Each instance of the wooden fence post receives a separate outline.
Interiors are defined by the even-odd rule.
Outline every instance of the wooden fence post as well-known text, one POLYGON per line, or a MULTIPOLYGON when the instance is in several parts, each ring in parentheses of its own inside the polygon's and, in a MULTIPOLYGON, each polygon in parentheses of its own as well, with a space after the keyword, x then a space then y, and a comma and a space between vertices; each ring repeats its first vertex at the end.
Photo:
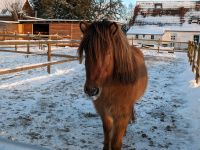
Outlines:
MULTIPOLYGON (((73 32, 72 27, 73 29, 73 25, 74 24, 70 23, 70 36, 71 34, 70 38, 72 41, 72 37, 73 33, 71 32, 73 32)), ((70 43, 70 46, 72 46, 72 43, 70 43)))
POLYGON ((192 53, 193 45, 192 41, 189 41, 188 44, 188 57, 189 59, 188 60, 190 64, 191 67, 192 63, 192 53))
MULTIPOLYGON (((16 41, 17 39, 16 32, 14 32, 15 38, 16 41)), ((15 51, 17 51, 17 45, 15 43, 15 51)))
MULTIPOLYGON (((40 31, 38 34, 38 40, 40 40, 40 31)), ((39 41, 39 45, 38 43, 39 47, 39 49, 41 49, 41 45, 39 41)))
POLYGON ((6 29, 3 29, 3 35, 4 33, 3 40, 3 41, 6 40, 6 35, 5 37, 6 31, 6 29))
MULTIPOLYGON (((58 33, 56 33, 56 40, 58 40, 58 33)), ((56 42, 56 47, 58 47, 58 44, 56 42)))
POLYGON ((160 44, 161 40, 159 38, 158 43, 158 54, 160 51, 160 44))
MULTIPOLYGON (((30 44, 28 42, 27 47, 27 54, 30 54, 30 44)), ((28 31, 28 35, 26 36, 28 36, 28 40, 30 40, 30 33, 28 31)))
POLYGON ((173 46, 174 46, 172 54, 173 53, 175 52, 175 44, 177 43, 173 42, 173 46))
POLYGON ((188 60, 190 63, 190 57, 191 45, 191 41, 189 41, 188 44, 188 51, 187 52, 188 60))
MULTIPOLYGON (((48 53, 47 51, 48 55, 48 61, 51 61, 51 44, 48 43, 48 53)), ((48 73, 50 74, 51 70, 51 65, 48 65, 47 68, 48 73)))
POLYGON ((200 42, 198 46, 198 51, 197 62, 196 71, 196 75, 195 80, 196 78, 196 83, 198 84, 200 77, 200 42))
POLYGON ((193 51, 193 55, 192 58, 193 56, 192 61, 192 72, 196 71, 195 70, 196 64, 196 55, 197 49, 197 45, 198 44, 194 43, 193 51))
POLYGON ((192 57, 194 49, 194 44, 195 43, 191 42, 190 52, 190 56, 189 61, 190 59, 190 65, 192 65, 192 57))

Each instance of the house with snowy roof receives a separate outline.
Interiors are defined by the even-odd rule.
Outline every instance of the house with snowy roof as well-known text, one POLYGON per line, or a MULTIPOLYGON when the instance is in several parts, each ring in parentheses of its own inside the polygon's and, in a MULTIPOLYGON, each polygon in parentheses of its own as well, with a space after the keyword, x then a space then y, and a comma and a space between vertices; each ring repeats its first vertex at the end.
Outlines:
POLYGON ((176 9, 182 7, 190 9, 195 8, 199 6, 199 1, 189 0, 150 0, 152 1, 146 0, 137 0, 136 5, 140 5, 140 8, 144 10, 151 9, 176 9))
POLYGON ((158 40, 164 41, 168 41, 166 42, 162 42, 162 46, 167 47, 175 47, 175 49, 185 49, 187 48, 187 44, 181 43, 183 42, 194 41, 198 43, 200 43, 200 26, 196 24, 184 24, 186 25, 178 26, 165 26, 163 27, 146 25, 148 26, 135 26, 131 27, 129 31, 127 33, 127 37, 130 41, 131 44, 134 40, 134 44, 139 44, 143 46, 148 46, 152 47, 158 44, 158 40))
POLYGON ((10 5, 10 3, 4 3, 4 1, 0 1, 0 20, 7 21, 17 21, 19 19, 27 19, 27 17, 34 17, 35 14, 33 9, 29 2, 29 0, 22 0, 21 3, 17 4, 19 3, 12 3, 12 5, 17 5, 13 7, 21 7, 21 11, 20 12, 16 12, 19 14, 15 14, 18 16, 16 17, 14 13, 10 12, 12 11, 12 9, 8 7, 11 7, 6 5, 10 5))
MULTIPOLYGON (((180 18, 175 22, 175 24, 178 20, 178 23, 184 23, 185 21, 185 17, 187 17, 186 13, 192 11, 200 11, 200 0, 151 0, 153 1, 145 0, 138 0, 137 2, 136 0, 136 5, 139 6, 140 10, 139 12, 139 16, 143 16, 138 20, 138 18, 136 22, 138 24, 143 24, 144 22, 142 18, 146 18, 148 16, 175 16, 180 18)), ((200 24, 200 18, 198 14, 196 15, 198 16, 190 16, 190 23, 194 21, 200 24)), ((173 21, 172 23, 174 23, 173 21)))

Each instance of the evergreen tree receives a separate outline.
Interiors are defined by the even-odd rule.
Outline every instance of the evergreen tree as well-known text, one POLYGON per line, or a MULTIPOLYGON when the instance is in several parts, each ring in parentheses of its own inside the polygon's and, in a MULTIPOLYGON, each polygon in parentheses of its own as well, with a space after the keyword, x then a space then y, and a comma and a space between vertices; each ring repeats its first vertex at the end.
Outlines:
POLYGON ((43 17, 43 13, 46 13, 44 12, 45 10, 44 9, 42 0, 31 0, 31 2, 30 2, 33 7, 34 10, 37 15, 37 17, 41 17, 42 18, 43 17))
POLYGON ((102 18, 111 19, 117 19, 121 18, 124 7, 121 0, 32 0, 32 4, 34 8, 35 11, 37 11, 38 17, 44 18, 61 19, 78 19, 93 20, 104 19, 102 18))

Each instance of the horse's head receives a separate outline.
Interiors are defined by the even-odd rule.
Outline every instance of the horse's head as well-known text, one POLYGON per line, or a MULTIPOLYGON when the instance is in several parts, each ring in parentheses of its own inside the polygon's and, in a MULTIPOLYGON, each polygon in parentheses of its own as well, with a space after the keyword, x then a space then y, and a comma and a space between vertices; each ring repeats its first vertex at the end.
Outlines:
POLYGON ((83 53, 84 51, 85 53, 85 59, 86 77, 86 81, 84 89, 86 94, 90 96, 95 96, 100 95, 102 86, 103 86, 105 82, 107 82, 112 75, 113 71, 113 57, 112 36, 114 36, 116 31, 118 30, 118 26, 116 23, 112 23, 107 21, 103 21, 99 22, 95 22, 91 24, 90 24, 83 22, 80 23, 80 28, 83 34, 83 38, 81 43, 79 47, 79 55, 80 61, 82 61, 83 53))
POLYGON ((80 23, 80 28, 83 34, 83 38, 78 49, 79 59, 82 63, 83 55, 83 51, 85 54, 85 62, 86 74, 85 93, 91 96, 96 96, 101 94, 101 90, 104 85, 110 81, 118 81, 122 83, 128 83, 133 80, 132 75, 134 70, 133 65, 132 55, 129 50, 129 45, 127 40, 121 29, 119 27, 115 22, 103 21, 98 21, 90 24, 83 22, 80 23))

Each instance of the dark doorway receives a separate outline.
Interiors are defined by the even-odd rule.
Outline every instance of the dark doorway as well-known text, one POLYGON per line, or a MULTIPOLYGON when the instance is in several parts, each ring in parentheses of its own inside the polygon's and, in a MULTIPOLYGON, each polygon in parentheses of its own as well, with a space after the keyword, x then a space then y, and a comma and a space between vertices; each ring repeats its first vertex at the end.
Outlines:
POLYGON ((43 35, 49 35, 49 24, 33 24, 33 34, 39 34, 39 33, 43 35))

